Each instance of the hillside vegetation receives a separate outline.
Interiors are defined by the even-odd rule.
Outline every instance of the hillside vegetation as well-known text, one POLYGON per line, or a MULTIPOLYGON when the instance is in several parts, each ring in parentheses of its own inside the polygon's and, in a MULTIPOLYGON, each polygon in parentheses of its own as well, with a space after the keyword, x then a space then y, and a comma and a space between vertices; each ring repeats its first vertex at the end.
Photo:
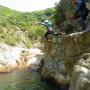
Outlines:
POLYGON ((6 43, 10 45, 14 45, 23 44, 27 47, 31 47, 31 44, 35 42, 35 40, 36 40, 40 39, 42 35, 43 35, 45 31, 45 27, 42 27, 44 26, 38 24, 38 22, 42 22, 47 19, 52 19, 52 15, 54 12, 54 8, 49 8, 45 10, 30 12, 29 14, 28 12, 24 13, 12 10, 8 8, 1 6, 0 7, 0 42, 2 42, 6 43))
MULTIPOLYGON (((59 31, 61 27, 65 32, 67 34, 75 33, 76 32, 81 31, 80 21, 78 20, 72 20, 72 22, 69 18, 71 14, 72 16, 75 10, 75 7, 72 6, 71 1, 72 0, 60 0, 60 2, 56 4, 56 6, 52 8, 46 8, 48 9, 38 11, 22 13, 23 12, 14 11, 8 8, 1 6, 0 7, 0 41, 3 42, 4 42, 10 45, 25 45, 27 47, 31 47, 32 44, 37 42, 40 41, 46 30, 44 29, 47 29, 43 26, 38 24, 40 23, 38 22, 42 22, 47 19, 51 21, 53 23, 52 27, 53 25, 55 32, 58 32, 58 29, 59 31)), ((89 14, 87 22, 88 22, 88 27, 90 28, 89 26, 90 22, 90 14, 89 14)))

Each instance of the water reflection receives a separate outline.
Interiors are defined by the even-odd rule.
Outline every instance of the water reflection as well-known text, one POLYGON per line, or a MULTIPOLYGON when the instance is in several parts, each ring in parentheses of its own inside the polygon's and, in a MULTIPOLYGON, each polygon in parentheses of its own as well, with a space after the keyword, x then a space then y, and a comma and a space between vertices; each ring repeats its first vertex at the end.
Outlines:
POLYGON ((28 69, 26 70, 20 71, 16 71, 6 74, 0 74, 0 90, 60 90, 60 87, 58 87, 55 85, 49 84, 51 83, 46 83, 46 82, 41 80, 41 77, 39 72, 33 71, 28 69))

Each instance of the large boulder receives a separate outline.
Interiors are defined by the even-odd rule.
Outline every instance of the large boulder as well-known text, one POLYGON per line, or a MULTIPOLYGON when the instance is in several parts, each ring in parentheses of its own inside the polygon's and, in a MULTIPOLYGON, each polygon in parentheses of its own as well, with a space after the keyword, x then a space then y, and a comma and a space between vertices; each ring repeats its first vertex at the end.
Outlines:
POLYGON ((36 48, 34 48, 28 49, 15 47, 9 46, 5 44, 0 44, 0 72, 9 72, 13 70, 13 69, 20 68, 18 69, 29 67, 29 66, 33 69, 38 69, 39 67, 39 65, 43 57, 43 54, 40 49, 36 48))
POLYGON ((83 54, 80 59, 74 67, 73 70, 72 78, 71 79, 70 86, 69 90, 90 90, 90 53, 85 53, 87 54, 83 54))
MULTIPOLYGON (((88 57, 87 59, 85 62, 85 60, 81 60, 81 57, 86 54, 86 56, 88 52, 89 53, 90 53, 90 31, 85 31, 83 32, 79 32, 67 35, 67 36, 60 38, 59 36, 52 38, 53 39, 49 42, 47 42, 49 41, 45 42, 44 51, 45 51, 44 60, 44 65, 42 71, 42 73, 45 78, 52 79, 59 83, 61 85, 69 85, 70 83, 70 90, 89 90, 90 86, 90 81, 89 76, 90 78, 89 72, 89 68, 88 69, 87 67, 78 65, 78 63, 82 63, 87 64, 88 61, 88 67, 89 67, 89 64, 90 60, 88 57), (88 85, 88 89, 79 89, 80 83, 81 80, 82 82, 81 87, 82 85, 84 86, 80 88, 85 88, 85 85, 88 85)), ((88 56, 89 57, 90 55, 88 54, 88 56)))
POLYGON ((71 77, 71 75, 73 70, 73 66, 78 62, 76 61, 79 61, 81 55, 86 53, 90 53, 90 31, 85 31, 87 32, 82 32, 74 33, 69 35, 64 38, 63 39, 62 45, 64 56, 65 66, 67 70, 67 71, 71 77))
POLYGON ((58 84, 67 85, 69 84, 69 77, 66 71, 65 65, 64 64, 63 55, 62 51, 63 52, 61 47, 63 46, 61 46, 62 38, 61 40, 59 36, 55 37, 51 40, 53 41, 47 42, 49 41, 45 42, 44 53, 45 51, 44 56, 44 65, 42 71, 43 77, 46 77, 44 78, 49 79, 58 83, 58 84))

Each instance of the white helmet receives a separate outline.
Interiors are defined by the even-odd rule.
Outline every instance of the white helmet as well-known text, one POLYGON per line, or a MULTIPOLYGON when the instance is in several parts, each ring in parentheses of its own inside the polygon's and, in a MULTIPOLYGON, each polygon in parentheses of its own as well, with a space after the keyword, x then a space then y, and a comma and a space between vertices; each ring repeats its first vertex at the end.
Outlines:
POLYGON ((47 20, 45 20, 44 23, 49 23, 49 21, 47 20))
POLYGON ((47 20, 45 20, 44 23, 50 26, 51 26, 51 22, 50 22, 47 20))

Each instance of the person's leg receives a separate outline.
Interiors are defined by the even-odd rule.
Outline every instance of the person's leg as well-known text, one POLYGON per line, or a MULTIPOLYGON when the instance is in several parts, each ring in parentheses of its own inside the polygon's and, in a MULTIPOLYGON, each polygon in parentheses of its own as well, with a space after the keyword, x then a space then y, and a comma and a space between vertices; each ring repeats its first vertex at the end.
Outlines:
POLYGON ((85 31, 87 26, 86 22, 83 18, 82 16, 81 18, 81 30, 84 31, 85 31))
POLYGON ((55 35, 54 31, 49 30, 48 33, 48 34, 55 35))
POLYGON ((90 9, 89 11, 86 7, 84 16, 86 19, 88 15, 90 11, 90 9))
POLYGON ((54 31, 50 31, 50 34, 55 35, 54 31))
POLYGON ((46 32, 44 36, 47 41, 48 39, 48 32, 46 32))
POLYGON ((89 13, 88 9, 87 8, 85 9, 81 12, 81 28, 84 32, 87 28, 87 17, 89 13))
POLYGON ((76 19, 80 18, 80 13, 76 14, 78 15, 74 15, 74 19, 76 19))

